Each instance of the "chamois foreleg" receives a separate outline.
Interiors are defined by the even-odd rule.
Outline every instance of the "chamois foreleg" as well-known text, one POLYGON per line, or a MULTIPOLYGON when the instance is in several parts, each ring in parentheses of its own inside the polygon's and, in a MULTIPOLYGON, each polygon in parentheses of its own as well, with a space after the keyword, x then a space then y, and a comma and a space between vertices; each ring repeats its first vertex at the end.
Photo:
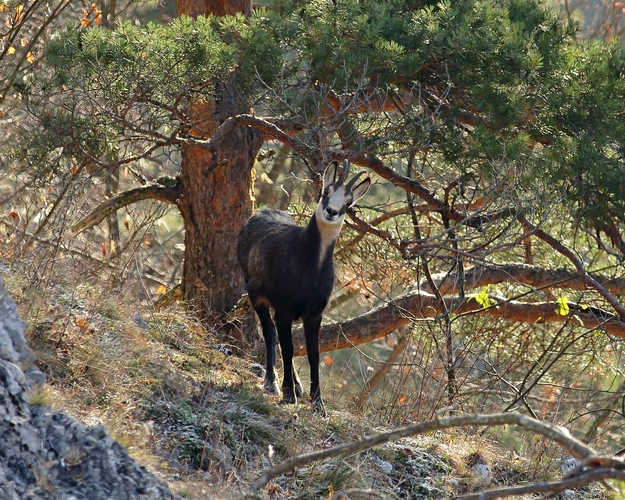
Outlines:
POLYGON ((280 395, 280 390, 277 378, 277 373, 275 368, 276 362, 276 329, 271 317, 269 307, 265 305, 255 305, 254 307, 259 318, 261 325, 266 348, 266 371, 264 385, 263 389, 265 393, 270 394, 280 395))
POLYGON ((293 318, 276 311, 275 316, 277 331, 283 359, 284 373, 282 387, 283 394, 282 403, 294 404, 298 402, 295 390, 294 373, 293 359, 294 349, 292 339, 292 326, 293 318))
POLYGON ((319 331, 323 315, 319 314, 314 316, 303 319, 304 330, 306 342, 307 354, 310 367, 311 389, 310 393, 314 409, 320 414, 325 417, 327 415, 323 401, 320 393, 319 358, 319 331))

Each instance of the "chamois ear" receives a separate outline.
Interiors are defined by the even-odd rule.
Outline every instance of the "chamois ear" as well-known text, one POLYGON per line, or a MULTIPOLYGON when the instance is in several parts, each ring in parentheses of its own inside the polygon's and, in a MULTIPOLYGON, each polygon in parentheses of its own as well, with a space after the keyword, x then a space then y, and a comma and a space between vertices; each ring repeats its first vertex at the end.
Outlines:
POLYGON ((327 166, 324 172, 323 179, 323 187, 324 189, 335 182, 336 174, 338 167, 338 162, 334 161, 327 166))
POLYGON ((352 193, 353 199, 351 205, 355 204, 357 200, 363 197, 368 190, 371 184, 371 179, 367 176, 362 182, 352 189, 352 193))

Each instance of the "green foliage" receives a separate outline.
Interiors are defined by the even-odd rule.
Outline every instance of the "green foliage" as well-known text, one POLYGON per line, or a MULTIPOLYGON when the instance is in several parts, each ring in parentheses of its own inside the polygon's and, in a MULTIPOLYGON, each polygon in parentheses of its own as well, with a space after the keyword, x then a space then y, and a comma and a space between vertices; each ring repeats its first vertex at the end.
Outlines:
POLYGON ((516 181, 530 183, 538 175, 551 177, 550 194, 566 191, 569 202, 578 207, 578 217, 600 227, 608 216, 620 218, 624 212, 622 179, 625 173, 620 145, 625 137, 621 116, 625 89, 623 49, 616 43, 587 44, 575 40, 576 27, 533 0, 448 2, 321 2, 277 2, 271 24, 284 48, 293 54, 284 81, 298 74, 298 89, 286 95, 289 105, 308 118, 315 117, 328 91, 385 93, 424 92, 430 86, 445 94, 449 104, 440 110, 439 120, 431 122, 430 110, 419 103, 407 106, 392 125, 367 126, 366 142, 388 152, 415 144, 430 144, 448 163, 461 165, 463 170, 492 175, 492 168, 500 159, 523 166, 516 181), (460 132, 457 124, 468 115, 480 118, 460 132), (537 141, 550 147, 536 147, 537 141), (430 126, 422 128, 426 119, 430 126))
POLYGON ((576 28, 534 0, 442 2, 395 0, 389 2, 312 0, 306 2, 279 0, 271 10, 257 9, 248 21, 243 16, 180 18, 169 25, 118 23, 115 30, 68 28, 51 39, 46 58, 48 72, 19 88, 39 117, 46 139, 27 137, 12 157, 30 164, 49 165, 55 149, 81 165, 91 158, 145 155, 155 143, 175 143, 178 128, 183 131, 188 107, 214 97, 217 83, 236 90, 238 100, 271 113, 281 113, 309 123, 319 123, 329 93, 375 95, 400 102, 407 94, 401 112, 383 116, 373 111, 361 113, 353 128, 361 133, 357 148, 384 154, 426 147, 441 158, 452 176, 473 175, 480 177, 484 191, 502 179, 513 164, 520 203, 536 198, 536 177, 547 177, 545 196, 566 201, 576 208, 577 219, 600 228, 610 218, 620 219, 625 210, 622 180, 625 172, 620 145, 625 137, 621 116, 625 87, 623 50, 615 43, 582 43, 575 40, 576 28))
POLYGON ((552 130, 553 146, 545 154, 554 163, 550 170, 557 181, 566 184, 568 198, 577 208, 579 215, 600 229, 608 219, 614 217, 622 220, 625 209, 622 180, 625 175, 622 146, 625 135, 625 127, 622 122, 622 103, 625 96, 625 53, 619 44, 603 42, 568 47, 557 75, 547 89, 547 106, 541 112, 545 130, 552 130))
POLYGON ((203 103, 214 97, 218 85, 227 85, 240 94, 239 98, 251 104, 273 83, 282 66, 278 42, 267 26, 269 19, 260 10, 249 23, 241 16, 220 18, 206 17, 177 19, 168 26, 152 23, 138 26, 130 22, 118 22, 114 30, 95 27, 80 30, 71 25, 53 36, 46 49, 45 70, 18 87, 20 94, 36 119, 36 126, 22 130, 20 138, 6 149, 7 158, 14 163, 25 165, 38 180, 51 175, 66 182, 84 166, 94 170, 94 164, 104 158, 108 161, 123 161, 129 157, 141 158, 155 149, 154 144, 166 145, 175 142, 181 126, 186 126, 189 107, 203 103))
MULTIPOLYGON (((168 27, 152 23, 145 26, 136 26, 129 22, 118 24, 115 30, 96 28, 79 31, 69 28, 58 36, 48 47, 47 62, 55 73, 56 85, 83 83, 86 91, 102 95, 113 104, 124 103, 131 95, 139 102, 157 101, 171 103, 182 94, 189 98, 207 96, 213 89, 203 90, 210 82, 214 83, 234 71, 236 47, 222 40, 215 28, 216 19, 201 17, 195 21, 186 16, 175 21, 168 27)), ((234 19, 241 25, 242 19, 234 19)))
MULTIPOLYGON (((619 44, 578 42, 576 28, 535 0, 466 1, 276 0, 270 10, 257 9, 252 16, 181 18, 168 25, 119 23, 114 30, 68 28, 50 39, 43 69, 33 78, 21 79, 12 87, 31 121, 6 155, 11 165, 23 165, 24 184, 62 195, 73 178, 82 175, 81 216, 102 194, 97 168, 130 165, 121 190, 139 183, 165 173, 182 175, 177 148, 189 142, 193 105, 213 102, 223 87, 237 103, 233 113, 245 113, 252 105, 257 115, 299 131, 299 149, 266 157, 257 179, 298 200, 284 180, 299 182, 319 160, 318 153, 341 148, 350 158, 376 156, 398 177, 395 185, 378 180, 359 215, 380 231, 380 237, 345 228, 335 258, 343 281, 333 302, 354 299, 334 316, 355 315, 395 296, 408 284, 424 283, 423 266, 455 282, 444 294, 472 298, 484 309, 492 308, 492 292, 510 301, 544 302, 546 294, 512 275, 506 283, 474 289, 463 273, 476 264, 487 270, 504 263, 531 263, 549 270, 570 266, 571 262, 515 220, 521 214, 559 241, 593 271, 622 275, 622 257, 590 239, 608 223, 625 223, 624 158, 625 53, 619 44), (436 204, 414 194, 414 220, 408 212, 400 175, 408 177, 465 217, 465 221, 448 219, 436 204), (464 224, 468 219, 486 215, 483 224, 464 224)), ((380 418, 402 423, 430 418, 447 402, 451 366, 456 372, 455 400, 464 411, 490 411, 520 405, 554 421, 576 421, 581 433, 593 425, 599 408, 615 409, 622 357, 604 335, 581 328, 572 304, 585 300, 597 313, 609 306, 594 290, 559 293, 550 308, 571 319, 557 329, 535 317, 522 326, 498 322, 480 311, 470 315, 456 312, 452 301, 448 317, 416 322, 404 364, 394 364, 392 380, 372 397, 380 418), (595 396, 609 384, 614 401, 595 396), (448 352, 441 341, 449 332, 448 352)), ((182 458, 201 468, 228 448, 242 462, 260 459, 271 444, 281 456, 293 454, 292 427, 266 424, 290 411, 261 396, 259 388, 222 373, 220 357, 186 334, 186 325, 153 319, 146 341, 159 343, 168 354, 147 364, 142 354, 128 364, 128 371, 152 398, 145 404, 166 428, 182 458), (234 408, 221 389, 239 387, 234 408), (165 364, 185 376, 161 375, 165 364)), ((96 349, 72 348, 67 371, 96 388, 109 385, 96 349)), ((336 392, 346 401, 363 387, 353 379, 369 377, 359 357, 351 370, 338 369, 337 355, 327 377, 337 376, 336 392)), ((151 277, 163 266, 148 249, 150 239, 138 233, 135 262, 104 271, 114 274, 145 261, 151 277)), ((319 495, 347 485, 353 478, 339 467, 323 471, 319 495)), ((91 243, 74 248, 100 258, 101 236, 94 231, 91 243)), ((327 429, 344 432, 349 427, 343 418, 333 414, 327 429)), ((113 388, 89 400, 109 408, 113 388)), ((33 195, 32 214, 49 205, 47 198, 33 195)), ((612 443, 621 445, 621 428, 604 433, 612 443)), ((374 346, 374 359, 388 355, 390 345, 374 346)), ((304 215, 313 211, 293 201, 291 208, 304 215)), ((58 327, 56 348, 70 335, 58 327)), ((10 213, 5 229, 19 219, 17 210, 10 213)), ((68 190, 72 204, 81 192, 68 190)), ((171 284, 180 276, 172 270, 171 284)))

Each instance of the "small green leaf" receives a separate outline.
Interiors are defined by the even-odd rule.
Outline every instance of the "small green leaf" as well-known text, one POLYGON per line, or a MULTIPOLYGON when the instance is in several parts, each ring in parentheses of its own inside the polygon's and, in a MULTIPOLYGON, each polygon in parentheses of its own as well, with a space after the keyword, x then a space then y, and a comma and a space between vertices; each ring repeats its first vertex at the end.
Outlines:
POLYGON ((568 300, 566 296, 562 296, 557 299, 558 305, 557 309, 555 311, 559 314, 563 316, 569 315, 569 311, 568 300))
POLYGON ((491 306, 491 302, 488 293, 491 285, 486 285, 488 286, 482 288, 477 294, 470 296, 470 299, 475 299, 483 308, 487 308, 491 306))

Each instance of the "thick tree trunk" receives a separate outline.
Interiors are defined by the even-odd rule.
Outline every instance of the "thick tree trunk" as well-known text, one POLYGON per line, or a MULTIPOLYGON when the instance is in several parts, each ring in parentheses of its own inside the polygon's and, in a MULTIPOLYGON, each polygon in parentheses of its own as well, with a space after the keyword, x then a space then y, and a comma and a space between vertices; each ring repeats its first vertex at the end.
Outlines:
POLYGON ((244 221, 251 216, 253 207, 250 193, 252 186, 251 170, 263 139, 263 134, 249 127, 237 127, 229 133, 214 151, 196 147, 185 147, 182 153, 182 195, 178 204, 185 224, 185 258, 182 282, 184 299, 195 307, 199 316, 204 319, 215 318, 233 307, 244 291, 243 277, 236 258, 236 244, 238 232, 244 221))
MULTIPOLYGON (((236 257, 236 244, 238 232, 244 221, 253 213, 253 199, 250 195, 254 162, 262 143, 264 134, 256 129, 238 126, 227 133, 213 149, 196 146, 182 147, 181 194, 178 204, 185 226, 185 257, 182 280, 183 297, 209 326, 216 326, 223 340, 234 340, 234 344, 241 348, 247 343, 240 333, 242 329, 222 322, 223 314, 234 306, 244 291, 244 282, 236 257)), ((227 117, 250 112, 245 104, 237 100, 236 94, 225 82, 216 86, 216 101, 189 110, 195 122, 190 134, 206 140, 227 117)), ((178 15, 233 15, 240 12, 248 16, 251 12, 251 1, 178 0, 178 15)))

